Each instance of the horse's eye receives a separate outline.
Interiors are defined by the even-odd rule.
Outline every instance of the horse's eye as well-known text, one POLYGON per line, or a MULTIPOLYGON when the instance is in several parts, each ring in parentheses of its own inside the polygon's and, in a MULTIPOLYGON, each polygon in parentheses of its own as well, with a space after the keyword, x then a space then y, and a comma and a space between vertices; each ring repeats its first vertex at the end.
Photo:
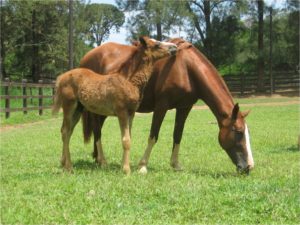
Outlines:
POLYGON ((235 131, 235 137, 237 141, 239 141, 243 138, 244 134, 242 131, 235 131))

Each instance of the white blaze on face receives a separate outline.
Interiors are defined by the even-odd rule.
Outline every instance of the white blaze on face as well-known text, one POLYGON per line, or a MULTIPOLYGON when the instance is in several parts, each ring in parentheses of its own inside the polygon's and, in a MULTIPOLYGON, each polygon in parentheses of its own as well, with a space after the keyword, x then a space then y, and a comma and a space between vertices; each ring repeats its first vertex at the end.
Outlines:
POLYGON ((167 42, 159 42, 163 45, 169 47, 170 46, 177 47, 177 45, 173 43, 167 42))
POLYGON ((154 39, 149 39, 152 40, 154 42, 158 42, 164 46, 168 47, 171 46, 177 47, 177 45, 173 43, 168 42, 158 41, 154 39))
POLYGON ((248 129, 247 124, 245 124, 245 133, 246 145, 246 149, 248 154, 247 163, 251 170, 254 166, 254 162, 251 149, 250 142, 249 130, 248 129))

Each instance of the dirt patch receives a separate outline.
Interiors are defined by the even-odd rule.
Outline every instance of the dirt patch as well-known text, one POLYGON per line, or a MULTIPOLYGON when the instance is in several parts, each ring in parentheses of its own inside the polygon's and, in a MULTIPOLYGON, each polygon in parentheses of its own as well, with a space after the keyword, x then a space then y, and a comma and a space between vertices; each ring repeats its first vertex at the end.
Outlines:
POLYGON ((22 124, 10 125, 5 125, 0 127, 0 133, 7 131, 12 129, 23 128, 34 125, 38 125, 38 124, 42 125, 43 124, 47 121, 51 120, 55 120, 53 119, 47 119, 45 120, 33 122, 30 122, 22 124))
MULTIPOLYGON (((300 102, 295 100, 296 101, 292 100, 294 101, 280 102, 274 102, 258 103, 249 103, 239 104, 240 106, 245 107, 263 106, 280 106, 293 105, 300 104, 300 102)), ((193 109, 199 110, 208 109, 208 106, 204 105, 205 106, 194 106, 193 109)))

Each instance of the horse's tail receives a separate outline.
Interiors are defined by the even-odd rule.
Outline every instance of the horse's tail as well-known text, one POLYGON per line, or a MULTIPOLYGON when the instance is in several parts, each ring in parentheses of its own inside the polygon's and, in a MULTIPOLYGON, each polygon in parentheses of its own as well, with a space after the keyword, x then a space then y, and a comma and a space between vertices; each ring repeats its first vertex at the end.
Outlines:
POLYGON ((53 115, 57 114, 62 105, 61 88, 61 79, 62 75, 58 76, 60 77, 57 77, 55 85, 55 92, 54 99, 54 103, 52 107, 52 113, 53 115))
POLYGON ((84 142, 87 143, 90 141, 93 129, 93 117, 92 113, 86 110, 84 110, 81 117, 82 121, 83 132, 84 142))

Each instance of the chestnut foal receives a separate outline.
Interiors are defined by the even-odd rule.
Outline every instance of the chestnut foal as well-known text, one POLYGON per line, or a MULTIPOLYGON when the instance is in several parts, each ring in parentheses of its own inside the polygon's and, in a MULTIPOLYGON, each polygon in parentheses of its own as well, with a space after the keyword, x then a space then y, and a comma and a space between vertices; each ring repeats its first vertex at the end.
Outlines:
MULTIPOLYGON (((77 124, 84 109, 99 115, 108 116, 117 116, 118 118, 122 136, 123 156, 122 164, 123 170, 126 174, 130 174, 130 164, 129 159, 131 136, 131 127, 133 118, 135 113, 138 108, 142 98, 143 90, 147 83, 152 73, 153 63, 161 58, 175 54, 177 50, 176 44, 160 42, 146 37, 140 37, 141 44, 132 57, 124 63, 119 73, 110 75, 102 76, 88 69, 81 68, 71 70, 59 76, 56 81, 56 92, 53 113, 58 112, 61 106, 63 110, 63 121, 61 131, 62 135, 63 147, 61 162, 65 170, 72 170, 69 148, 69 142, 75 125, 77 124)), ((103 155, 100 141, 97 145, 98 155, 103 155)))

